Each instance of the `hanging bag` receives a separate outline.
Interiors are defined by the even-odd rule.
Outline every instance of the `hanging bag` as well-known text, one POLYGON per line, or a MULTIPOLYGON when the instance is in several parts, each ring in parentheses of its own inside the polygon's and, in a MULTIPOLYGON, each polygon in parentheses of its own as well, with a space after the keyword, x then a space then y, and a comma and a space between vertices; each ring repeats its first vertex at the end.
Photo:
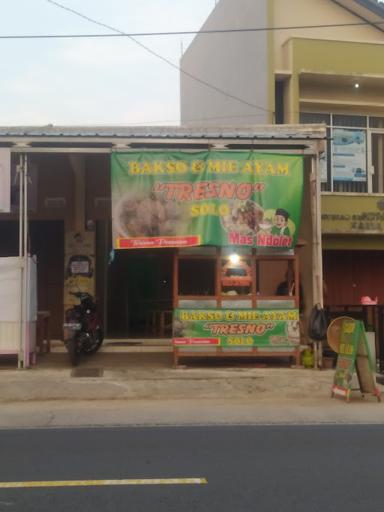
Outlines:
POLYGON ((321 308, 320 304, 316 304, 312 309, 310 315, 308 325, 308 335, 312 340, 319 341, 326 340, 327 337, 328 319, 326 311, 322 308, 321 308))

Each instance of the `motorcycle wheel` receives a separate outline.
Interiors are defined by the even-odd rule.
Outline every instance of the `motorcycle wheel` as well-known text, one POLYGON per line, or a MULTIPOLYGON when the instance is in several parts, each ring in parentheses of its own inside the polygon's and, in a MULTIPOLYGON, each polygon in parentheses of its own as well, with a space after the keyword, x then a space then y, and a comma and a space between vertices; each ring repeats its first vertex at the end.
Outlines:
POLYGON ((103 342, 104 337, 102 328, 101 327, 97 327, 93 335, 93 342, 91 347, 87 349, 83 348, 83 352, 88 355, 88 354, 91 355, 97 352, 100 348, 103 342))
POLYGON ((76 338, 72 338, 66 342, 68 343, 66 344, 70 360, 72 366, 78 366, 80 358, 80 354, 78 350, 76 338))

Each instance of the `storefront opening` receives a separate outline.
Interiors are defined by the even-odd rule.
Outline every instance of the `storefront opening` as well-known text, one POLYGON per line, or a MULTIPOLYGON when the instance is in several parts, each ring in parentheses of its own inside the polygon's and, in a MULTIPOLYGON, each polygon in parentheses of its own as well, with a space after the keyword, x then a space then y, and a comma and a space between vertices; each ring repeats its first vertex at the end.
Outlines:
POLYGON ((173 250, 162 249, 152 250, 124 251, 116 251, 115 256, 108 269, 107 330, 108 337, 141 338, 171 337, 173 275, 173 250))

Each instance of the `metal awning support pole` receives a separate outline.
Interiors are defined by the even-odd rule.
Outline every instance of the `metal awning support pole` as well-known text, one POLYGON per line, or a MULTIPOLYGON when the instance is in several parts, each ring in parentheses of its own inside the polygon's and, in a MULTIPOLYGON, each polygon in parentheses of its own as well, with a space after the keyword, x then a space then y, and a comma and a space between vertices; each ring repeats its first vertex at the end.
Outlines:
POLYGON ((23 309, 24 313, 23 317, 24 349, 24 368, 29 366, 29 357, 30 345, 28 324, 29 316, 29 276, 30 272, 28 258, 28 254, 29 250, 28 245, 28 157, 25 153, 24 158, 24 163, 23 182, 24 191, 23 222, 24 227, 23 234, 24 239, 23 242, 23 262, 24 266, 23 277, 23 309))
POLYGON ((25 156, 20 153, 19 162, 17 168, 19 183, 19 260, 20 276, 19 299, 19 336, 18 359, 18 368, 21 369, 24 365, 24 325, 23 320, 24 312, 23 301, 24 279, 24 211, 24 160, 25 156))
POLYGON ((313 192, 312 196, 313 202, 313 228, 314 232, 313 245, 313 250, 315 266, 315 271, 313 275, 313 304, 319 304, 323 308, 323 273, 322 250, 321 219, 321 195, 320 191, 321 185, 319 171, 319 157, 318 154, 312 158, 312 179, 313 192))
MULTIPOLYGON (((313 242, 312 255, 313 253, 313 271, 312 275, 313 297, 313 305, 320 304, 320 307, 323 307, 323 275, 321 225, 321 201, 320 188, 319 163, 319 155, 311 157, 311 206, 312 220, 313 242)), ((314 368, 322 368, 322 343, 313 341, 314 357, 314 368)))
POLYGON ((21 153, 18 166, 19 180, 19 254, 20 276, 20 308, 18 360, 18 369, 28 367, 29 353, 29 345, 27 335, 28 298, 29 294, 28 287, 29 278, 28 261, 28 193, 27 195, 28 179, 27 155, 21 153))

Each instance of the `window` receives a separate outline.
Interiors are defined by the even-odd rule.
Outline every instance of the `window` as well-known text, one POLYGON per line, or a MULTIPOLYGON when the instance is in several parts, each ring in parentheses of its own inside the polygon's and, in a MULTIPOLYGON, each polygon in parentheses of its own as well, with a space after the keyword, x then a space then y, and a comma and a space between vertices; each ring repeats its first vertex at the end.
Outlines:
POLYGON ((221 293, 225 296, 247 296, 251 294, 252 290, 252 280, 253 276, 252 271, 252 263, 251 258, 243 257, 238 256, 234 262, 230 255, 229 257, 222 258, 221 263, 221 277, 220 275, 221 283, 221 293))
POLYGON ((315 113, 301 113, 300 116, 300 123, 305 124, 318 124, 325 123, 326 125, 330 125, 331 123, 331 115, 329 114, 315 113))
POLYGON ((384 129, 384 117, 370 117, 369 120, 369 126, 372 128, 379 128, 384 129))
POLYGON ((365 116, 338 115, 337 115, 336 114, 332 116, 332 122, 333 126, 348 127, 357 127, 366 128, 367 126, 367 117, 365 116))
POLYGON ((182 296, 215 296, 216 292, 215 288, 216 260, 207 258, 202 259, 188 258, 186 257, 179 260, 179 294, 182 296))
POLYGON ((275 83, 275 123, 278 124, 283 124, 284 122, 284 82, 278 79, 275 83))
POLYGON ((374 117, 355 115, 319 113, 312 113, 302 112, 300 116, 300 123, 325 123, 327 127, 327 134, 328 142, 326 152, 320 156, 321 190, 326 191, 358 193, 373 192, 380 192, 384 185, 384 179, 378 175, 384 172, 381 163, 380 148, 375 154, 376 146, 380 147, 380 142, 376 144, 374 129, 379 133, 384 133, 384 117, 374 117), (375 169, 375 173, 372 178, 368 170, 372 164, 375 169), (370 146, 372 150, 372 163, 368 159, 370 146), (378 151, 380 154, 375 165, 375 155, 378 151), (382 188, 379 183, 383 183, 382 188))
POLYGON ((174 266, 174 300, 175 307, 208 308, 216 307, 231 308, 252 308, 256 307, 277 308, 286 308, 299 307, 299 263, 296 255, 283 253, 263 254, 254 249, 243 247, 214 248, 214 255, 202 255, 200 251, 192 251, 188 255, 184 248, 175 253, 174 266))

